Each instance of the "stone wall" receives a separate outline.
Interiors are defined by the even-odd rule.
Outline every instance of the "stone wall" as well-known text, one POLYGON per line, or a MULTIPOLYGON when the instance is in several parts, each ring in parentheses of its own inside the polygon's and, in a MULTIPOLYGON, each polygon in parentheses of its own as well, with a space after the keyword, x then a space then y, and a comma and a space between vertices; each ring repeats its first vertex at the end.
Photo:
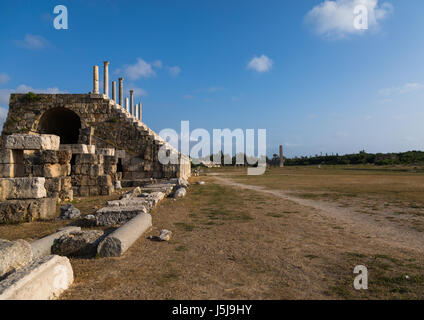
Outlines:
POLYGON ((97 148, 114 148, 126 151, 127 159, 136 158, 139 164, 137 171, 127 171, 126 177, 130 179, 147 178, 161 178, 188 177, 190 173, 190 163, 187 157, 180 154, 180 158, 186 159, 178 164, 161 165, 158 160, 158 150, 165 143, 170 150, 175 150, 142 122, 129 115, 121 106, 99 94, 38 94, 34 95, 18 94, 12 94, 10 98, 9 111, 6 121, 3 126, 2 137, 15 133, 34 133, 55 134, 61 136, 61 143, 95 144, 97 148), (77 141, 70 141, 77 136, 77 141))

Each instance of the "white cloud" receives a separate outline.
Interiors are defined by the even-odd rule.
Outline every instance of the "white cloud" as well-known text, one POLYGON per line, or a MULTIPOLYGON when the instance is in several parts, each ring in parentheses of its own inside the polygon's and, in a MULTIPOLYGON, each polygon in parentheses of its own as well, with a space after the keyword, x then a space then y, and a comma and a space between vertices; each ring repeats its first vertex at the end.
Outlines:
POLYGON ((134 92, 134 97, 138 97, 147 96, 147 91, 142 88, 140 88, 132 84, 129 84, 128 86, 128 90, 133 90, 134 92))
POLYGON ((155 70, 153 69, 152 64, 147 63, 146 61, 141 58, 138 58, 136 64, 132 65, 125 66, 124 70, 127 77, 132 80, 136 80, 143 77, 147 78, 148 77, 155 76, 156 74, 155 70))
POLYGON ((0 72, 0 84, 2 84, 7 83, 10 79, 9 75, 5 74, 1 74, 0 72))
POLYGON ((174 67, 169 67, 168 70, 169 74, 174 77, 179 76, 177 75, 181 72, 181 68, 178 66, 172 66, 174 67))
POLYGON ((248 64, 247 68, 250 69, 254 70, 261 73, 264 72, 269 71, 271 68, 273 64, 273 61, 265 55, 264 54, 259 57, 254 57, 248 64))
POLYGON ((325 0, 325 1, 316 6, 307 13, 305 20, 308 24, 312 25, 316 33, 322 36, 330 38, 342 38, 350 34, 356 34, 363 33, 364 30, 362 30, 355 28, 354 23, 356 16, 354 10, 358 5, 363 5, 367 8, 368 14, 368 29, 374 29, 378 28, 380 22, 392 13, 393 9, 392 5, 386 2, 381 3, 379 0, 325 0))
POLYGON ((424 90, 424 84, 422 83, 407 83, 399 87, 387 88, 385 88, 378 91, 379 95, 384 96, 388 96, 404 94, 410 93, 412 92, 424 90))
POLYGON ((195 97, 193 95, 187 94, 183 96, 183 99, 189 100, 193 100, 195 97))
POLYGON ((39 50, 47 46, 49 43, 46 39, 39 35, 36 35, 26 34, 24 40, 16 40, 14 41, 17 46, 27 49, 34 50, 39 50))
POLYGON ((152 61, 152 65, 157 68, 159 69, 162 68, 163 65, 161 60, 157 60, 153 62, 152 61))

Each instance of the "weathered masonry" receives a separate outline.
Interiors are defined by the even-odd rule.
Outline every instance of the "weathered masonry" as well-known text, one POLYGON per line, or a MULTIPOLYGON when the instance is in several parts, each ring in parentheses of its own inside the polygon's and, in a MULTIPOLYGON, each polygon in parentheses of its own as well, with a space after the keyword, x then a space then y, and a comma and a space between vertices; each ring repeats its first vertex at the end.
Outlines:
MULTIPOLYGON (((116 163, 109 160, 110 174, 119 173, 115 180, 122 180, 123 184, 134 185, 133 181, 140 181, 151 178, 187 178, 191 171, 189 158, 179 153, 179 164, 160 164, 158 157, 159 147, 165 145, 169 152, 178 152, 142 122, 142 108, 141 103, 134 105, 133 100, 133 92, 130 92, 129 105, 123 107, 124 98, 123 79, 119 77, 118 96, 116 92, 116 82, 112 81, 112 98, 109 98, 109 63, 105 61, 103 79, 103 94, 99 94, 99 81, 98 66, 93 67, 93 92, 86 94, 11 94, 8 115, 3 127, 1 144, 3 149, 6 136, 13 134, 52 134, 60 137, 60 150, 72 150, 71 166, 75 166, 75 159, 81 164, 103 165, 102 161, 94 157, 83 156, 84 160, 79 154, 92 153, 116 157, 116 163), (91 146, 94 146, 91 153, 91 146)), ((72 170, 72 175, 89 174, 85 173, 77 173, 72 170)), ((98 175, 102 175, 102 168, 98 168, 98 175)), ((89 169, 79 166, 82 171, 89 169)), ((92 187, 96 187, 93 181, 92 187)))

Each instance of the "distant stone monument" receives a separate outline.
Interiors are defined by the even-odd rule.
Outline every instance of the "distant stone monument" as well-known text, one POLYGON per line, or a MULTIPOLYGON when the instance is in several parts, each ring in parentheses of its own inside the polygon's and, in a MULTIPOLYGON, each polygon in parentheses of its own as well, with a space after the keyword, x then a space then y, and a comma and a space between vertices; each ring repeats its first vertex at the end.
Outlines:
POLYGON ((280 167, 284 167, 284 160, 283 151, 283 147, 284 146, 280 145, 279 150, 279 165, 280 167))

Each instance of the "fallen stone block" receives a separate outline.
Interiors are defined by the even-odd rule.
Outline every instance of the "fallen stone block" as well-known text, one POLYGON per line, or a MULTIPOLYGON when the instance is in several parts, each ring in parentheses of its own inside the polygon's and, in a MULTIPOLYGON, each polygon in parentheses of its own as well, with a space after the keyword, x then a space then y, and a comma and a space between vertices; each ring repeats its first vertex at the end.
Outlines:
POLYGON ((171 231, 164 229, 163 228, 160 232, 159 239, 162 241, 169 241, 171 237, 172 233, 171 231))
POLYGON ((101 257, 118 257, 122 255, 125 251, 129 249, 132 244, 146 231, 152 226, 152 218, 150 214, 146 213, 140 213, 135 217, 106 237, 100 243, 97 250, 101 257))
POLYGON ((0 278, 6 274, 30 263, 33 257, 31 247, 29 243, 23 240, 11 241, 0 239, 0 278))
POLYGON ((45 178, 37 177, 23 177, 19 178, 0 178, 0 200, 11 199, 34 199, 43 198, 47 196, 47 192, 44 186, 45 182, 45 178))
POLYGON ((42 198, 40 199, 12 200, 8 200, 0 203, 0 224, 10 223, 11 224, 25 222, 29 222, 37 220, 44 220, 56 218, 57 214, 56 209, 57 198, 42 198))
POLYGON ((50 135, 44 134, 40 135, 22 134, 13 134, 6 137, 5 148, 9 149, 30 150, 59 150, 60 141, 60 137, 55 135, 50 135))
POLYGON ((82 231, 80 227, 70 226, 72 227, 67 227, 59 229, 56 233, 50 235, 35 241, 31 243, 31 246, 34 258, 37 258, 51 254, 51 248, 55 240, 59 238, 63 235, 68 234, 72 232, 82 231))
POLYGON ((71 232, 69 234, 63 235, 58 239, 55 240, 52 246, 51 250, 53 254, 70 257, 86 257, 86 258, 95 256, 97 252, 97 247, 99 243, 102 239, 104 232, 99 230, 91 230, 87 231, 83 231, 71 232))
POLYGON ((181 187, 175 191, 172 196, 174 198, 180 198, 185 197, 185 196, 187 192, 185 188, 181 187))
POLYGON ((139 187, 137 187, 132 190, 127 192, 120 197, 120 199, 128 199, 137 197, 142 193, 142 189, 139 187))
POLYGON ((81 214, 80 210, 75 207, 71 204, 68 204, 61 206, 59 219, 73 219, 78 218, 81 214))
POLYGON ((125 223, 139 214, 147 211, 145 207, 139 206, 131 207, 105 207, 100 209, 95 213, 96 223, 97 226, 112 226, 121 225, 125 223))
POLYGON ((0 300, 46 300, 58 298, 73 282, 73 271, 68 258, 55 255, 51 255, 42 258, 38 258, 28 265, 16 271, 0 282, 0 300))
POLYGON ((165 194, 165 195, 169 195, 173 190, 175 186, 175 184, 147 184, 149 185, 145 185, 143 188, 144 191, 153 192, 161 192, 165 194))
POLYGON ((60 150, 67 150, 71 151, 72 154, 95 154, 95 145, 77 144, 61 144, 60 146, 60 150))

